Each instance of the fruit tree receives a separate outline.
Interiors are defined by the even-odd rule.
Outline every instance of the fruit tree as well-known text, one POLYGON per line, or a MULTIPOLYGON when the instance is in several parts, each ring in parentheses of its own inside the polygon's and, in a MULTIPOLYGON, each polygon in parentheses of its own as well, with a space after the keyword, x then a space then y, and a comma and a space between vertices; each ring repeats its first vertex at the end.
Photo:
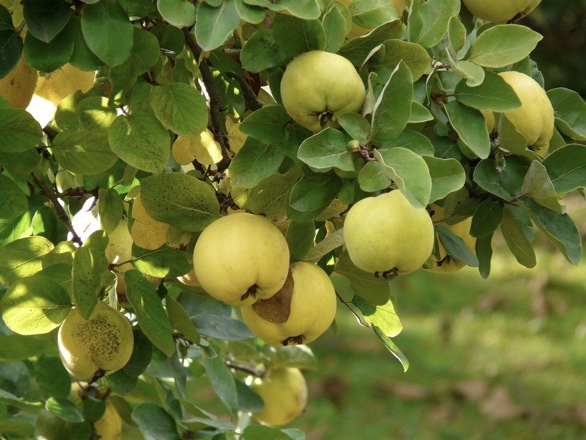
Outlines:
POLYGON ((449 274, 470 265, 485 278, 490 276, 493 236, 500 234, 521 266, 535 266, 535 236, 547 237, 572 266, 578 264, 582 251, 580 233, 563 205, 567 193, 582 195, 586 184, 586 104, 578 93, 564 87, 549 89, 531 55, 543 36, 518 21, 538 7, 539 0, 47 0, 0 0, 0 438, 106 439, 239 439, 305 438, 302 431, 286 427, 311 400, 302 370, 318 366, 310 343, 335 327, 336 314, 349 313, 407 369, 409 362, 392 339, 403 329, 392 299, 393 280, 424 269, 449 274), (215 393, 221 410, 199 406, 195 384, 205 382, 215 393))

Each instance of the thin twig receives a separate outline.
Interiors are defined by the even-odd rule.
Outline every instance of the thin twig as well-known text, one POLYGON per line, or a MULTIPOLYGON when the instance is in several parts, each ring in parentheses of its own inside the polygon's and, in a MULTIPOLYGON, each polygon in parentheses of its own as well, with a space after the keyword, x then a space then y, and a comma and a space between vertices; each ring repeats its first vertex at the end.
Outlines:
POLYGON ((72 235, 71 241, 80 246, 84 243, 74 229, 69 217, 60 203, 58 198, 54 192, 43 182, 39 179, 33 174, 32 175, 34 180, 37 185, 43 194, 48 198, 52 205, 59 219, 65 226, 72 235))
POLYGON ((365 322, 359 314, 355 312, 353 308, 351 307, 349 302, 345 301, 337 291, 336 290, 336 295, 339 301, 347 307, 361 326, 370 328, 371 326, 369 323, 365 322))

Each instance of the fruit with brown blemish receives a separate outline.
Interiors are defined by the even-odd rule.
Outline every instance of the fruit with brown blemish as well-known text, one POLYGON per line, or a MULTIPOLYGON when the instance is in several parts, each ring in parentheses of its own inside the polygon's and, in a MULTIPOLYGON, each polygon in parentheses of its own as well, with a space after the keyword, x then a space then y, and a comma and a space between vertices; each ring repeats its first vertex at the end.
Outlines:
POLYGON ((261 300, 250 306, 242 307, 242 318, 252 332, 268 344, 274 346, 281 346, 310 343, 323 334, 331 325, 336 315, 337 301, 334 286, 325 271, 315 264, 301 261, 292 264, 290 273, 282 289, 270 298, 261 300))
POLYGON ((58 347, 61 359, 68 372, 79 379, 91 379, 98 376, 114 373, 124 367, 130 358, 133 350, 133 335, 131 323, 122 313, 103 302, 98 302, 88 320, 84 319, 77 308, 73 308, 58 330, 58 347))

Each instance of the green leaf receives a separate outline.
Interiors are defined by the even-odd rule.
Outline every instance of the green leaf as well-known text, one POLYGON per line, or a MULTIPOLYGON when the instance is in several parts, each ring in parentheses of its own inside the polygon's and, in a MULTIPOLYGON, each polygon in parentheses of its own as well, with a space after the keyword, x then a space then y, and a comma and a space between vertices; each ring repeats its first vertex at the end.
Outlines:
POLYGON ((479 263, 477 258, 469 249, 462 238, 450 230, 446 225, 440 224, 436 224, 435 229, 440 242, 448 254, 453 257, 471 267, 477 267, 479 263))
POLYGON ((196 39, 203 50, 209 51, 221 46, 240 23, 240 17, 236 8, 236 4, 235 0, 224 0, 218 7, 214 7, 206 3, 200 3, 197 9, 197 14, 194 32, 196 39))
POLYGON ((482 84, 484 80, 486 75, 486 71, 482 67, 468 61, 461 60, 459 61, 455 61, 453 65, 456 73, 461 77, 465 78, 467 86, 472 87, 476 87, 482 84))
POLYGON ((275 16, 272 24, 273 34, 275 41, 286 55, 290 57, 294 57, 302 53, 314 50, 324 50, 326 46, 326 35, 323 26, 319 20, 307 20, 288 15, 280 14, 275 16))
POLYGON ((530 241, 524 231, 522 226, 519 221, 512 212, 512 209, 519 209, 506 206, 503 213, 503 217, 500 226, 504 238, 509 248, 519 263, 526 267, 531 268, 535 267, 536 263, 536 256, 530 241))
POLYGON ((155 117, 145 112, 138 111, 128 116, 119 114, 110 127, 108 139, 111 149, 117 156, 130 165, 141 170, 155 173, 159 173, 166 166, 170 156, 171 139, 167 131, 155 117))
POLYGON ((457 53, 464 48, 467 43, 466 37, 467 33, 466 27, 462 23, 459 18, 454 16, 450 18, 448 25, 448 39, 450 43, 452 50, 457 53))
POLYGON ((374 277, 372 273, 366 272, 356 267, 349 258, 347 251, 344 251, 336 262, 335 271, 339 276, 332 276, 332 281, 336 287, 336 291, 345 289, 344 285, 369 304, 375 306, 384 305, 389 301, 390 295, 390 277, 386 279, 374 277))
POLYGON ((507 24, 503 25, 496 25, 486 30, 479 35, 473 43, 471 47, 469 61, 484 67, 493 68, 501 68, 520 61, 526 57, 534 50, 538 43, 543 37, 538 33, 525 26, 513 24, 507 24))
POLYGON ((20 279, 11 285, 0 300, 0 311, 6 326, 16 333, 24 335, 33 335, 47 333, 58 327, 67 316, 71 308, 71 303, 69 295, 60 284, 48 277, 38 274, 34 276, 20 279))
POLYGON ((578 144, 570 144, 554 151, 546 157, 542 163, 546 170, 557 193, 564 194, 576 189, 586 187, 586 146, 578 144))
POLYGON ((343 56, 351 61, 354 65, 359 66, 367 59, 373 50, 377 48, 386 41, 393 39, 401 39, 403 34, 403 25, 401 21, 397 19, 379 26, 366 35, 354 38, 350 40, 339 50, 338 54, 343 56))
POLYGON ((312 219, 324 210, 334 199, 342 186, 342 180, 333 172, 325 173, 310 173, 306 174, 297 182, 293 186, 289 195, 288 214, 291 219, 302 221, 312 219))
POLYGON ((188 232, 199 232, 219 216, 219 204, 213 188, 209 185, 192 176, 178 173, 164 173, 159 175, 147 177, 141 181, 141 199, 148 213, 156 220, 174 225, 188 232))
POLYGON ((39 123, 33 117, 30 113, 23 109, 18 109, 10 107, 0 108, 0 152, 11 153, 18 153, 35 148, 41 141, 43 133, 39 123))
POLYGON ((401 364, 405 373, 409 367, 409 362, 405 355, 401 351, 392 340, 392 339, 385 335, 385 334, 381 329, 376 326, 372 326, 373 330, 375 334, 387 349, 397 358, 401 364))
POLYGON ((2 257, 0 260, 0 283, 8 285, 19 280, 33 275, 41 270, 43 259, 54 247, 52 243, 44 237, 40 236, 35 236, 20 239, 13 241, 1 249, 2 257))
POLYGON ((50 0, 25 0, 22 2, 23 8, 23 13, 28 32, 36 38, 46 43, 48 43, 65 28, 71 17, 71 10, 67 4, 50 0))
POLYGON ((86 397, 83 401, 83 411, 84 419, 89 422, 95 422, 100 419, 104 415, 106 407, 105 401, 101 399, 96 398, 90 395, 86 397))
POLYGON ((302 260, 305 261, 317 262, 323 257, 337 248, 342 246, 344 244, 343 229, 339 229, 328 235, 322 240, 314 246, 308 250, 306 254, 303 256, 302 260))
POLYGON ((20 408, 25 410, 36 411, 43 407, 42 402, 30 402, 16 396, 0 388, 0 403, 7 404, 15 407, 20 408))
POLYGON ((523 155, 527 148, 527 141, 523 135, 517 131, 515 127, 505 115, 501 115, 497 130, 499 134, 499 145, 505 148, 515 154, 523 155))
POLYGON ((385 172, 395 183, 414 207, 426 207, 430 199, 432 188, 432 181, 429 169, 426 162, 423 157, 411 151, 401 147, 397 147, 386 150, 375 150, 374 155, 376 160, 382 165, 385 172))
POLYGON ((384 87, 374 104, 372 123, 372 141, 379 147, 384 147, 386 142, 396 137, 403 131, 407 124, 410 115, 413 92, 412 76, 408 67, 403 61, 401 61, 384 87))
POLYGON ((159 0, 157 3, 157 9, 165 21, 178 28, 187 27, 191 27, 196 21, 196 5, 187 0, 159 0))
POLYGON ((432 185, 429 199, 429 203, 442 199, 449 194, 462 188, 466 179, 466 174, 464 169, 460 162, 454 159, 443 159, 430 156, 422 156, 429 170, 432 185))
POLYGON ((384 57, 380 60, 373 60, 368 62, 375 70, 379 76, 379 81, 383 81, 390 76, 402 60, 409 68, 412 76, 413 82, 417 81, 428 69, 431 62, 431 59, 425 49, 420 45, 415 43, 403 41, 398 39, 387 40, 383 43, 384 51, 384 57))
POLYGON ((334 5, 325 12, 322 21, 323 29, 325 34, 326 40, 324 49, 329 52, 335 53, 343 46, 347 32, 347 23, 345 17, 339 8, 334 5))
POLYGON ((265 11, 261 8, 248 5, 242 0, 236 0, 236 8, 241 19, 247 23, 258 24, 262 22, 265 18, 265 11))
POLYGON ((144 440, 179 440, 179 436, 175 420, 167 411, 155 404, 150 402, 142 402, 132 410, 132 419, 139 428, 144 440))
POLYGON ((81 17, 73 15, 70 22, 74 30, 73 51, 69 63, 81 70, 88 71, 96 70, 103 66, 104 64, 89 48, 86 43, 81 28, 81 17))
POLYGON ((105 134, 99 135, 84 131, 60 131, 54 139, 51 145, 52 151, 54 152, 56 161, 65 169, 75 173, 91 175, 101 173, 109 169, 115 164, 118 159, 110 147, 109 141, 105 134))
POLYGON ((503 185, 500 174, 500 167, 498 167, 493 159, 484 159, 478 163, 473 172, 473 181, 483 189, 501 198, 506 201, 512 201, 513 196, 503 185))
POLYGON ((352 139, 341 131, 329 127, 304 140, 301 144, 298 151, 298 158, 305 163, 314 169, 322 171, 327 171, 333 168, 337 168, 343 171, 354 171, 355 169, 353 158, 353 154, 348 147, 348 142, 352 139))
POLYGON ((434 118, 430 111, 423 105, 413 100, 411 107, 411 111, 408 123, 416 124, 421 123, 428 122, 434 120, 434 118))
POLYGON ((199 344, 200 338, 199 333, 190 318, 188 314, 181 304, 171 297, 167 297, 165 301, 167 312, 172 328, 182 335, 182 337, 194 344, 199 344))
POLYGON ((388 149, 398 147, 402 147, 420 155, 433 156, 434 154, 434 147, 429 138, 421 133, 409 129, 405 129, 395 138, 384 143, 384 147, 379 147, 379 149, 388 149))
POLYGON ((2 194, 2 204, 0 204, 0 219, 11 219, 19 216, 28 210, 28 201, 26 196, 15 182, 11 179, 3 174, 0 174, 0 194, 2 194))
POLYGON ((491 243, 493 235, 491 234, 484 237, 477 238, 475 246, 475 252, 479 261, 479 272, 482 278, 486 279, 490 275, 490 271, 492 258, 492 247, 491 243))
POLYGON ((124 273, 124 277, 126 285, 126 292, 127 298, 133 308, 142 331, 156 347, 169 357, 174 354, 176 349, 173 337, 173 332, 169 320, 158 295, 156 291, 143 274, 136 270, 132 269, 124 273))
POLYGON ((71 58, 74 48, 75 30, 73 25, 68 25, 54 38, 48 43, 34 37, 31 32, 25 36, 24 51, 28 65, 42 72, 51 72, 61 67, 71 58))
POLYGON ((280 143, 285 139, 286 133, 286 126, 291 121, 291 117, 287 114, 283 106, 279 105, 266 105, 251 114, 241 123, 240 128, 242 132, 253 137, 262 142, 267 144, 280 143))
POLYGON ((102 229, 108 233, 110 233, 115 229, 122 217, 124 212, 123 200, 114 188, 99 188, 98 193, 98 210, 100 222, 102 229))
POLYGON ((384 165, 377 161, 368 161, 358 174, 358 182, 361 189, 366 192, 375 192, 389 187, 392 183, 392 181, 385 171, 384 165))
POLYGON ((577 265, 581 259, 582 247, 581 236, 572 218, 567 214, 563 214, 546 208, 529 198, 525 203, 535 223, 539 228, 547 237, 562 253, 570 263, 577 265))
POLYGON ((418 32, 412 36, 411 40, 415 43, 419 44, 425 48, 430 48, 438 44, 447 33, 449 23, 452 17, 458 16, 461 5, 459 0, 428 0, 419 8, 419 13, 422 21, 422 25, 418 32))
POLYGON ((562 213, 562 208, 559 202, 556 191, 552 182, 551 181, 544 165, 536 161, 532 161, 523 181, 521 191, 522 194, 528 196, 541 205, 549 209, 562 213))
POLYGON ((93 256, 90 248, 86 247, 80 247, 74 254, 72 274, 72 288, 76 307, 84 319, 89 319, 98 301, 98 296, 101 286, 99 274, 95 265, 93 256))
POLYGON ((313 247, 316 228, 313 221, 291 221, 288 226, 285 236, 288 244, 291 256, 291 261, 296 261, 300 260, 305 256, 309 249, 313 247))
POLYGON ((148 338, 140 329, 134 328, 133 331, 133 335, 134 343, 131 357, 126 365, 120 371, 130 377, 138 377, 146 370, 150 363, 153 356, 153 346, 148 338))
POLYGON ((89 48, 96 56, 109 66, 113 67, 121 64, 130 56, 134 41, 134 28, 126 13, 116 0, 103 0, 97 3, 87 5, 83 10, 81 22, 82 33, 89 48))
POLYGON ((270 0, 244 0, 244 3, 249 5, 258 6, 275 11, 285 11, 294 16, 304 19, 317 19, 320 15, 320 8, 316 0, 281 0, 277 2, 270 0))
POLYGON ((52 333, 41 335, 36 336, 14 334, 4 335, 0 335, 0 345, 3 349, 0 353, 0 362, 12 362, 26 360, 26 359, 40 356, 44 354, 56 354, 57 350, 56 339, 52 333))
POLYGON ((555 111, 556 121, 556 127, 565 135, 574 140, 586 141, 586 103, 582 97, 575 91, 563 88, 556 88, 547 91, 547 95, 550 100, 555 111))
POLYGON ((45 408, 52 413, 59 417, 60 419, 71 422, 82 422, 84 419, 83 414, 77 407, 73 402, 65 398, 53 397, 49 397, 45 403, 45 408))
POLYGON ((151 106, 155 114, 164 127, 180 135, 187 136, 197 136, 206 128, 208 120, 208 111, 205 99, 197 89, 187 84, 174 82, 169 86, 163 86, 153 87, 150 92, 151 106))
POLYGON ((240 60, 244 69, 251 72, 256 73, 276 66, 284 60, 286 56, 275 41, 273 37, 273 33, 261 28, 254 33, 246 42, 243 47, 240 54, 240 60))
POLYGON ((502 220, 503 212, 503 205, 501 202, 488 198, 479 204, 474 214, 472 221, 470 232, 473 237, 480 238, 489 236, 494 232, 502 220))
POLYGON ((366 302, 361 297, 354 297, 351 303, 358 307, 365 321, 370 324, 379 328, 386 336, 391 338, 397 336, 402 331, 403 327, 395 310, 393 303, 389 299, 385 304, 379 305, 372 305, 366 302))
POLYGON ((274 427, 259 425, 248 425, 242 433, 242 440, 301 440, 305 438, 304 434, 297 430, 282 430, 274 427), (296 431, 289 435, 288 431, 296 431))
POLYGON ((485 159, 489 156, 491 147, 489 135, 485 124, 485 120, 480 111, 463 105, 454 100, 449 102, 444 106, 447 115, 452 126, 459 136, 461 141, 469 148, 471 152, 481 159, 485 159))
POLYGON ((231 191, 231 196, 234 201, 240 208, 249 210, 256 214, 262 214, 272 219, 279 219, 286 216, 286 208, 289 192, 293 185, 299 180, 302 175, 302 171, 297 167, 293 167, 284 174, 274 174, 263 179, 256 185, 251 188, 243 188, 232 186, 231 191))
POLYGON ((521 102, 510 85, 508 85, 502 77, 492 72, 486 72, 484 80, 479 86, 475 87, 468 86, 465 81, 460 81, 456 87, 455 92, 457 100, 464 105, 481 110, 491 110, 495 112, 504 112, 516 109, 521 106, 521 102))
POLYGON ((369 121, 363 116, 357 113, 351 112, 347 112, 342 114, 338 117, 338 121, 341 127, 354 139, 358 140, 361 145, 366 145, 371 137, 370 131, 371 129, 369 121))
POLYGON ((64 366, 59 356, 51 356, 43 354, 37 359, 34 365, 35 378, 36 382, 46 395, 61 398, 67 398, 71 390, 71 378, 64 366))
POLYGON ((236 386, 234 376, 230 371, 221 356, 217 356, 212 358, 206 357, 200 358, 200 362, 205 369, 208 379, 214 390, 231 415, 234 416, 238 413, 239 407, 236 386))
POLYGON ((107 98, 99 96, 92 96, 81 99, 77 104, 77 111, 80 125, 86 131, 95 135, 101 135, 108 130, 116 117, 116 110, 109 105, 109 101, 107 98))

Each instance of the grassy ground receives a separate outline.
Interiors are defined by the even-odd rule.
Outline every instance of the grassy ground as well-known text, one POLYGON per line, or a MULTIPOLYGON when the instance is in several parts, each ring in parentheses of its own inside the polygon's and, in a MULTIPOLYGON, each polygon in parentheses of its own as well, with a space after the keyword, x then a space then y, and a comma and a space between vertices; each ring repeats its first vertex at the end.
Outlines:
MULTIPOLYGON (((320 371, 307 373, 311 398, 306 413, 291 426, 305 430, 308 440, 399 439, 480 439, 553 440, 586 439, 586 265, 573 267, 556 251, 545 245, 538 254, 538 266, 530 270, 519 265, 501 243, 489 280, 482 280, 474 269, 466 269, 452 276, 434 275, 423 271, 392 281, 397 309, 405 328, 395 341, 411 361, 407 374, 369 331, 360 327, 346 310, 339 310, 337 335, 327 334, 311 345, 320 361, 320 371)), ((581 218, 580 227, 584 236, 586 223, 581 218)), ((584 211, 584 201, 576 208, 584 211)))

